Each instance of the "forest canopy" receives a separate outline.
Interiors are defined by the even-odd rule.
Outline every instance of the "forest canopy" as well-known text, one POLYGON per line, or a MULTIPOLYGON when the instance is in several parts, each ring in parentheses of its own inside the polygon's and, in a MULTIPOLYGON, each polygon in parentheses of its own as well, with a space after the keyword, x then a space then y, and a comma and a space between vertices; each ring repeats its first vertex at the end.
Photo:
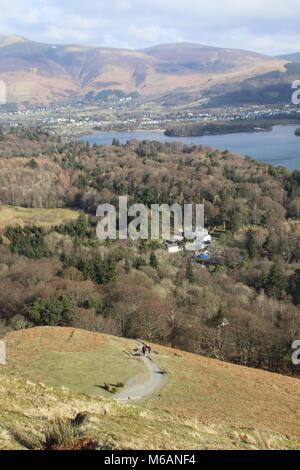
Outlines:
POLYGON ((300 332, 300 172, 275 167, 225 151, 191 145, 130 141, 125 146, 116 141, 110 146, 100 146, 77 142, 65 142, 38 129, 18 129, 4 133, 0 141, 0 204, 31 208, 76 208, 79 212, 79 219, 46 228, 33 224, 7 226, 0 234, 0 332, 38 325, 65 325, 129 337, 138 337, 238 364, 291 374, 299 373, 291 363, 291 344, 300 332), (160 241, 99 241, 96 236, 96 207, 102 203, 116 204, 119 195, 127 195, 130 203, 156 204, 191 203, 205 204, 205 223, 213 237, 213 252, 207 264, 199 262, 185 252, 170 254, 160 241))

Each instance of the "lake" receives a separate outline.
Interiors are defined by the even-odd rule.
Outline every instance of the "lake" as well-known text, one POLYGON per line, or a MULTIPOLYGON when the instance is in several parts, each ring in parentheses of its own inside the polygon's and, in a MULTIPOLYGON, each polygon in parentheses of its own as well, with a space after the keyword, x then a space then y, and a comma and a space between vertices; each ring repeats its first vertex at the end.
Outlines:
POLYGON ((279 125, 273 127, 272 132, 240 133, 214 136, 194 137, 166 137, 163 132, 153 131, 111 132, 100 132, 90 135, 82 136, 81 139, 92 144, 110 145, 113 138, 117 138, 124 145, 129 139, 145 140, 156 140, 162 142, 174 142, 179 141, 187 144, 206 145, 220 149, 238 153, 242 155, 247 155, 253 158, 266 163, 271 163, 276 166, 284 166, 290 169, 300 169, 300 137, 295 136, 296 125, 279 125))

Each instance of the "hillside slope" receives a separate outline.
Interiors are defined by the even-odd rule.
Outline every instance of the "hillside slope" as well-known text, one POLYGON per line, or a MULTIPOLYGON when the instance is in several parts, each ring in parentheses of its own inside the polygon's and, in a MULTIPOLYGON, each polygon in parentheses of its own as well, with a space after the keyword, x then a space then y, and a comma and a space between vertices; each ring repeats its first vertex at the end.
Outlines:
POLYGON ((278 58, 282 60, 286 60, 292 62, 300 62, 300 52, 296 52, 296 53, 287 54, 278 56, 278 58))
POLYGON ((142 96, 158 96, 178 90, 201 93, 206 89, 229 82, 235 83, 256 75, 276 70, 282 70, 286 61, 251 52, 211 47, 185 43, 161 45, 143 50, 136 50, 68 45, 51 45, 39 43, 15 36, 0 36, 0 77, 7 85, 7 101, 13 103, 47 103, 77 96, 83 96, 89 92, 99 93, 104 90, 117 90, 127 93, 137 92, 142 96))
POLYGON ((18 225, 22 226, 27 225, 33 225, 45 227, 54 226, 61 223, 78 219, 78 212, 71 209, 36 209, 19 207, 4 205, 0 205, 0 231, 9 225, 13 226, 18 225))
POLYGON ((45 431, 55 416, 68 421, 81 412, 85 415, 82 431, 101 445, 117 448, 182 448, 217 449, 300 448, 299 413, 300 385, 299 380, 228 364, 154 345, 152 357, 166 372, 165 384, 161 390, 139 406, 126 406, 113 400, 115 395, 101 388, 106 383, 127 382, 133 378, 140 381, 147 381, 147 373, 141 361, 130 354, 138 346, 137 342, 74 329, 45 327, 11 333, 6 336, 8 364, 0 367, 0 448, 27 448, 40 446, 45 431), (142 425, 144 432, 138 432, 142 425))

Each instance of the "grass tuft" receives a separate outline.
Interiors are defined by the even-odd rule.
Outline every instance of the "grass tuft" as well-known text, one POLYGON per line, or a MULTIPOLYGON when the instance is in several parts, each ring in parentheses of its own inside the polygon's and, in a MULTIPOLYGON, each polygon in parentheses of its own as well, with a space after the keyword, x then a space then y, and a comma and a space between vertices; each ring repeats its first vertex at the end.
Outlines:
POLYGON ((79 421, 77 420, 68 420, 60 417, 55 417, 45 431, 44 442, 42 442, 42 449, 47 450, 88 450, 97 449, 98 443, 94 442, 91 437, 81 432, 79 421))

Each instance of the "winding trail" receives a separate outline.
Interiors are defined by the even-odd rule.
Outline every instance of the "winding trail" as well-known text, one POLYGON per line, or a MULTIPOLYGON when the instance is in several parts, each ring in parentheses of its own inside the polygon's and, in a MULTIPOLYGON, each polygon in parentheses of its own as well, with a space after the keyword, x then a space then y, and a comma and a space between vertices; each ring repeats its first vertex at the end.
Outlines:
POLYGON ((116 394, 114 398, 119 401, 126 403, 130 403, 134 401, 140 401, 144 400, 153 394, 158 392, 162 387, 165 381, 165 373, 155 361, 150 357, 144 357, 140 359, 145 363, 145 364, 148 369, 150 376, 146 382, 140 383, 136 378, 129 380, 125 388, 116 394))

